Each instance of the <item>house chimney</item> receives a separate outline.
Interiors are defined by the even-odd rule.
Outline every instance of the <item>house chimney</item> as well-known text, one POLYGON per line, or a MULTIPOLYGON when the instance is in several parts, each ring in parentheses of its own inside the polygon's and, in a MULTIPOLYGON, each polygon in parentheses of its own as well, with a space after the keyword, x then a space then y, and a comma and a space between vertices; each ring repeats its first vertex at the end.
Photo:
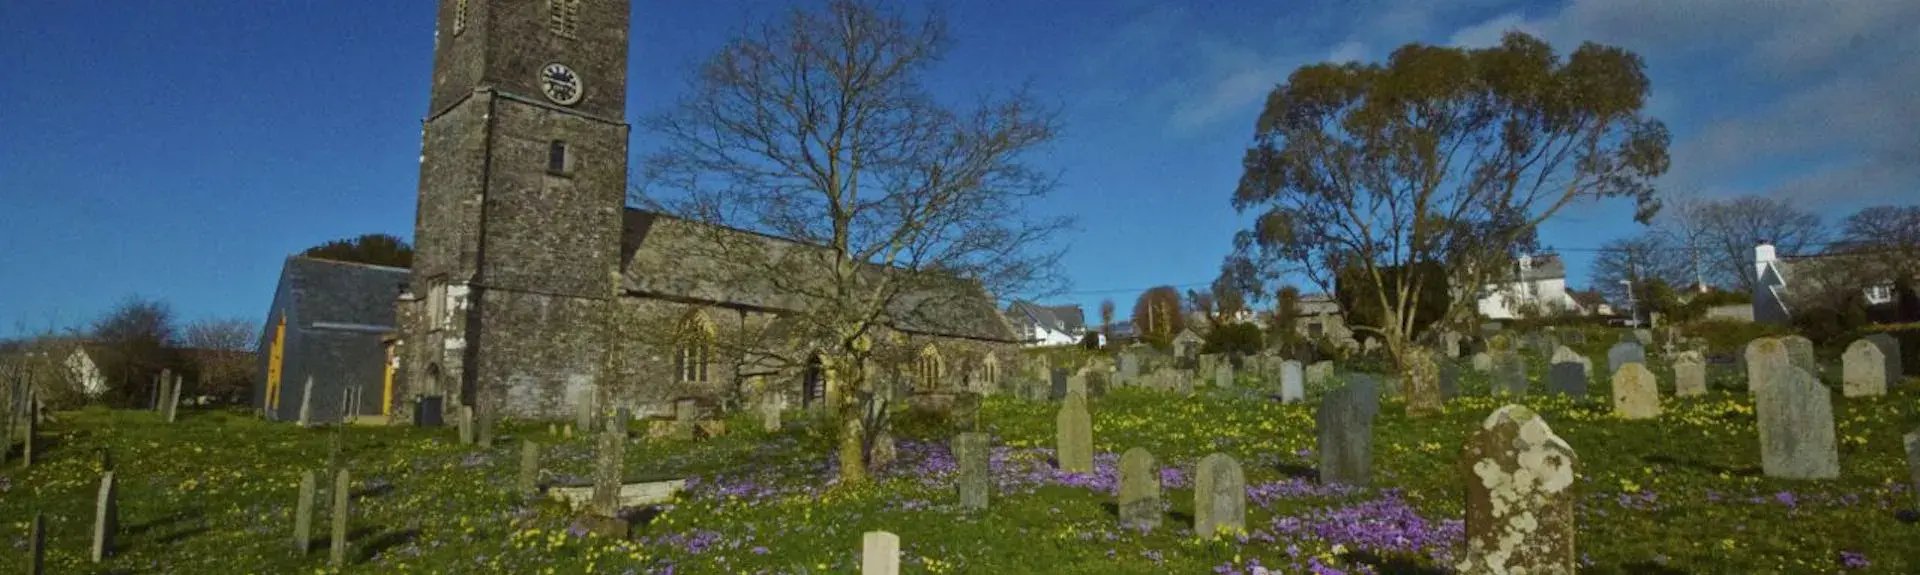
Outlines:
POLYGON ((1763 241, 1756 245, 1754 253, 1754 264, 1756 272, 1756 277, 1763 276, 1768 265, 1777 261, 1775 247, 1769 242, 1763 241))

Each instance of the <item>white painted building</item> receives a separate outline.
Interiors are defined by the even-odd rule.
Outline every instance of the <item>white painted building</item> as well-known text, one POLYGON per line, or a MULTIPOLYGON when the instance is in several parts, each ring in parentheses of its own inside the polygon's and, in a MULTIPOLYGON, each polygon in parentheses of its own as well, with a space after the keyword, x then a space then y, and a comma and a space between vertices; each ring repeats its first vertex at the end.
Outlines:
POLYGON ((107 389, 107 383, 98 365, 87 351, 84 346, 76 346, 63 362, 71 382, 89 398, 101 396, 107 389))
POLYGON ((1086 332, 1084 313, 1079 305, 1043 306, 1031 302, 1017 301, 1007 308, 1006 317, 1025 346, 1032 347, 1071 345, 1080 343, 1086 332))
POLYGON ((1555 253, 1519 257, 1505 280, 1488 284, 1482 291, 1478 304, 1479 313, 1483 318, 1498 320, 1518 319, 1524 306, 1535 305, 1544 313, 1550 314, 1564 311, 1581 312, 1581 308, 1567 290, 1564 262, 1555 253))

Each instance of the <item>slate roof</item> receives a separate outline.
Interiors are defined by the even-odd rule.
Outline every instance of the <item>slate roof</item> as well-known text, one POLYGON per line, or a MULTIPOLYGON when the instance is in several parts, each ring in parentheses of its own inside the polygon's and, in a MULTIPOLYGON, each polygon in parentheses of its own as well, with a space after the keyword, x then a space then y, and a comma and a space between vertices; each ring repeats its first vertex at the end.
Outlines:
POLYGON ((1043 306, 1032 302, 1016 301, 1008 309, 1009 315, 1023 322, 1067 334, 1085 333, 1085 311, 1078 305, 1043 306))
POLYGON ((295 316, 305 329, 315 324, 376 326, 391 329, 395 326, 397 296, 405 289, 411 271, 407 269, 337 261, 294 255, 287 260, 282 281, 287 282, 296 309, 295 316))
POLYGON ((1532 255, 1528 269, 1519 270, 1519 281, 1526 282, 1554 279, 1565 279, 1566 273, 1564 261, 1555 253, 1532 255))
MULTIPOLYGON (((748 265, 759 260, 808 263, 801 268, 829 270, 832 255, 824 247, 750 231, 714 226, 651 211, 628 208, 624 211, 621 241, 622 288, 626 293, 677 301, 774 313, 797 311, 805 307, 808 298, 795 287, 808 285, 807 278, 766 273, 766 265, 748 265), (741 255, 723 254, 715 250, 730 251, 741 255)), ((977 282, 928 274, 912 276, 919 285, 900 296, 888 309, 897 320, 890 327, 907 332, 1005 342, 1018 340, 990 297, 977 282)), ((883 277, 877 264, 864 267, 865 281, 878 281, 883 277)))

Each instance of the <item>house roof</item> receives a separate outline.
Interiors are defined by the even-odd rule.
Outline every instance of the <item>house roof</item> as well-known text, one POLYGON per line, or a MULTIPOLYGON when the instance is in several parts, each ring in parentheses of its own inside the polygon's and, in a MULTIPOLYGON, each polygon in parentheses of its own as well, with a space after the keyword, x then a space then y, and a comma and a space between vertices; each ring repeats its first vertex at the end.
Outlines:
POLYGON ((1084 310, 1078 305, 1043 306, 1032 302, 1016 301, 1009 307, 1008 314, 1019 321, 1039 326, 1063 333, 1079 333, 1085 330, 1084 310))
POLYGON ((282 273, 282 281, 290 297, 295 317, 302 328, 311 328, 315 324, 331 325, 345 324, 394 328, 396 314, 395 303, 398 296, 406 287, 410 273, 409 269, 337 261, 304 256, 293 256, 288 258, 282 273))
MULTIPOLYGON (((808 306, 806 290, 822 287, 832 268, 834 255, 824 247, 765 234, 692 221, 657 212, 629 208, 624 211, 621 241, 622 289, 627 293, 687 302, 775 313, 798 311, 808 306), (767 273, 768 269, 780 269, 783 273, 767 273)), ((1008 342, 1018 339, 980 283, 935 273, 887 275, 881 265, 869 264, 862 267, 856 282, 912 281, 887 308, 893 319, 890 327, 907 332, 1008 342)))
POLYGON ((1556 254, 1547 253, 1534 255, 1530 257, 1529 265, 1524 269, 1518 269, 1519 276, 1518 281, 1527 282, 1554 279, 1565 279, 1566 273, 1564 261, 1556 254))

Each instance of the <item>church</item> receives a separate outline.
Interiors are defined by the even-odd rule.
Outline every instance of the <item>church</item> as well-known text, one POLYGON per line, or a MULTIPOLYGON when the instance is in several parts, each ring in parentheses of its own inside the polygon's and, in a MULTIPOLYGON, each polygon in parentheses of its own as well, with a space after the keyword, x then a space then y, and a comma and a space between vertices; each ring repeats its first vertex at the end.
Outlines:
MULTIPOLYGON (((357 397, 360 405, 342 411, 410 420, 409 403, 421 397, 442 397, 446 406, 469 405, 484 417, 564 418, 584 405, 599 411, 625 407, 642 416, 665 413, 678 399, 719 400, 742 395, 748 381, 793 405, 814 406, 830 394, 820 359, 767 363, 762 355, 807 356, 808 340, 777 336, 793 330, 781 321, 804 310, 807 301, 752 273, 702 259, 707 242, 734 243, 787 252, 824 252, 824 248, 626 207, 629 124, 625 121, 629 2, 589 0, 440 0, 435 36, 432 85, 423 131, 413 262, 395 301, 393 289, 360 289, 345 298, 389 302, 394 308, 382 366, 336 372, 366 374, 349 381, 316 381, 315 398, 357 397), (770 354, 743 352, 729 341, 779 348, 770 354)), ((880 337, 915 354, 881 371, 900 374, 922 392, 999 387, 1000 364, 1017 354, 1017 337, 989 294, 972 281, 918 281, 880 337)), ((295 382, 263 381, 257 403, 284 418, 303 392, 295 382)), ((262 338, 263 364, 301 354, 270 333, 262 338)), ((277 365, 262 365, 264 379, 280 379, 277 365)))

